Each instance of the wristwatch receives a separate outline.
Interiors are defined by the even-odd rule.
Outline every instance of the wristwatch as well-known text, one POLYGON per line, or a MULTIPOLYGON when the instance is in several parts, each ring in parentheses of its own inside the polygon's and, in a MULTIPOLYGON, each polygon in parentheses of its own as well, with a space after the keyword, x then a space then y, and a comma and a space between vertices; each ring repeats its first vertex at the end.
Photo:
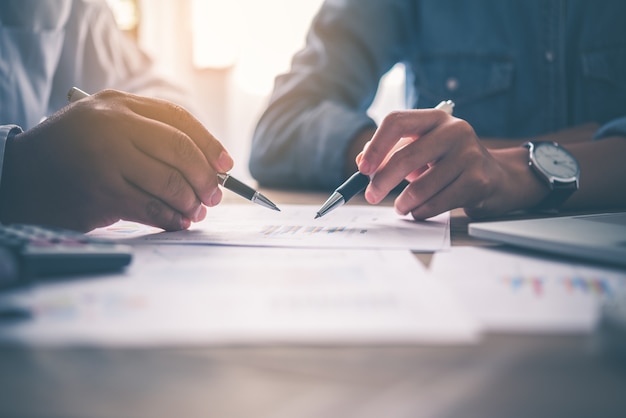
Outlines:
POLYGON ((577 160, 570 152, 555 142, 539 141, 535 142, 529 141, 522 145, 529 150, 529 159, 528 163, 531 169, 538 177, 543 182, 549 187, 550 192, 546 198, 535 207, 536 210, 557 210, 579 187, 579 182, 580 168, 577 160))

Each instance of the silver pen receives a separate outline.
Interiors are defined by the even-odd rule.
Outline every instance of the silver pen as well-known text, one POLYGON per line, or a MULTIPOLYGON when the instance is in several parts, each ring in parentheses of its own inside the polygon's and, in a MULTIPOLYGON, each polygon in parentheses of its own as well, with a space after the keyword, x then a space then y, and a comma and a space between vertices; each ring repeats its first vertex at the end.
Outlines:
MULTIPOLYGON (((276 211, 281 211, 273 202, 256 190, 227 173, 218 173, 217 175, 220 185, 252 202, 276 211)), ((67 97, 69 102, 74 102, 90 95, 77 87, 72 87, 69 91, 67 97)))
MULTIPOLYGON (((369 177, 357 171, 349 178, 337 188, 318 211, 316 214, 315 219, 319 218, 348 202, 351 198, 366 188, 370 181, 369 177)), ((454 106, 454 102, 450 100, 446 100, 439 103, 435 108, 446 111, 448 114, 452 114, 454 106)))

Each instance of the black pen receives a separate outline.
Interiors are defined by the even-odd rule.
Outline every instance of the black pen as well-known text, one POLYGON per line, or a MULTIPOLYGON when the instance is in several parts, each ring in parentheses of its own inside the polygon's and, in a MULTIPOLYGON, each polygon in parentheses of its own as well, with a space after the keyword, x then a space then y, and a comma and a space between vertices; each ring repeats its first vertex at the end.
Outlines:
MULTIPOLYGON (((218 173, 217 176, 220 184, 227 189, 243 197, 252 202, 276 211, 281 211, 275 204, 262 194, 251 187, 236 179, 229 174, 225 173, 218 173)), ((77 87, 72 87, 69 91, 67 97, 69 102, 74 102, 90 95, 77 87)))
POLYGON ((248 186, 227 173, 218 173, 217 176, 222 186, 247 199, 262 206, 277 211, 281 210, 270 200, 259 192, 248 186))
POLYGON ((341 185, 337 188, 318 211, 316 214, 315 219, 323 216, 327 213, 343 205, 354 196, 366 188, 370 181, 369 177, 357 171, 341 185))
MULTIPOLYGON (((369 177, 357 171, 341 185, 337 188, 321 207, 316 214, 315 219, 319 218, 333 210, 343 205, 356 195, 366 188, 370 181, 369 177)), ((454 107, 454 102, 450 100, 446 100, 439 103, 435 108, 443 110, 451 115, 454 107)))

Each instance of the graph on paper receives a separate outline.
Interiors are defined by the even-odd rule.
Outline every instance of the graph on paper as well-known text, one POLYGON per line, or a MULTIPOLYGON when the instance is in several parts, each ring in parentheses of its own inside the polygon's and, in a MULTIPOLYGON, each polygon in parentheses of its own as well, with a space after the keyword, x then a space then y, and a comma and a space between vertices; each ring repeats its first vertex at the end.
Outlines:
POLYGON ((409 216, 400 216, 390 207, 367 205, 349 205, 322 218, 313 218, 319 206, 311 205, 281 205, 281 212, 270 211, 257 205, 219 205, 208 210, 207 217, 184 231, 165 232, 159 229, 122 221, 108 227, 95 230, 90 235, 102 238, 140 243, 159 244, 197 244, 245 246, 374 249, 398 249, 418 251, 434 251, 450 248, 450 216, 448 212, 423 221, 415 221, 409 216))
POLYGON ((557 292, 570 297, 579 295, 593 297, 604 297, 609 296, 613 293, 613 289, 616 285, 615 281, 605 277, 585 277, 581 276, 567 277, 558 277, 554 278, 550 277, 532 276, 525 277, 521 276, 510 276, 501 278, 502 285, 509 290, 511 294, 529 294, 539 298, 546 296, 546 285, 550 291, 557 292))
POLYGON ((340 226, 314 226, 292 225, 267 225, 261 228, 261 234, 268 236, 294 235, 299 234, 306 236, 310 236, 324 234, 328 235, 333 234, 337 235, 342 234, 350 235, 359 234, 366 234, 369 230, 366 228, 352 228, 344 225, 340 226))
POLYGON ((482 322, 488 330, 510 332, 590 332, 598 319, 600 308, 605 299, 626 288, 626 272, 613 269, 596 267, 579 263, 565 262, 494 249, 471 247, 453 247, 451 251, 437 253, 431 265, 431 272, 440 277, 458 294, 459 298, 482 322))

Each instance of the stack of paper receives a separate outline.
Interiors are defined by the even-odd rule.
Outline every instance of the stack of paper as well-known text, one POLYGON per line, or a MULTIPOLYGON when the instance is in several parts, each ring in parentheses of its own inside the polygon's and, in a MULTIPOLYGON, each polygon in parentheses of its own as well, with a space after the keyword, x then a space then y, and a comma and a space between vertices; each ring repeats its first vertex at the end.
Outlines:
POLYGON ((409 250, 433 251, 450 247, 449 217, 447 213, 423 223, 397 216, 391 208, 350 205, 321 219, 314 219, 316 210, 313 206, 281 205, 283 212, 274 212, 252 205, 221 205, 210 210, 207 219, 186 231, 168 233, 134 223, 123 222, 95 231, 91 235, 136 243, 134 261, 125 273, 40 285, 29 291, 3 295, 0 305, 10 303, 31 311, 32 319, 0 326, 0 340, 40 344, 135 345, 304 343, 329 344, 445 343, 452 344, 475 342, 480 330, 475 320, 465 312, 443 284, 431 278, 409 250))
POLYGON ((137 246, 134 263, 126 273, 38 287, 27 295, 14 295, 14 301, 32 310, 34 317, 30 322, 0 327, 0 336, 3 340, 56 345, 135 345, 313 343, 319 344, 464 343, 476 341, 479 330, 475 321, 461 309, 459 304, 443 286, 432 279, 408 251, 291 249, 200 246, 160 246, 137 246))

